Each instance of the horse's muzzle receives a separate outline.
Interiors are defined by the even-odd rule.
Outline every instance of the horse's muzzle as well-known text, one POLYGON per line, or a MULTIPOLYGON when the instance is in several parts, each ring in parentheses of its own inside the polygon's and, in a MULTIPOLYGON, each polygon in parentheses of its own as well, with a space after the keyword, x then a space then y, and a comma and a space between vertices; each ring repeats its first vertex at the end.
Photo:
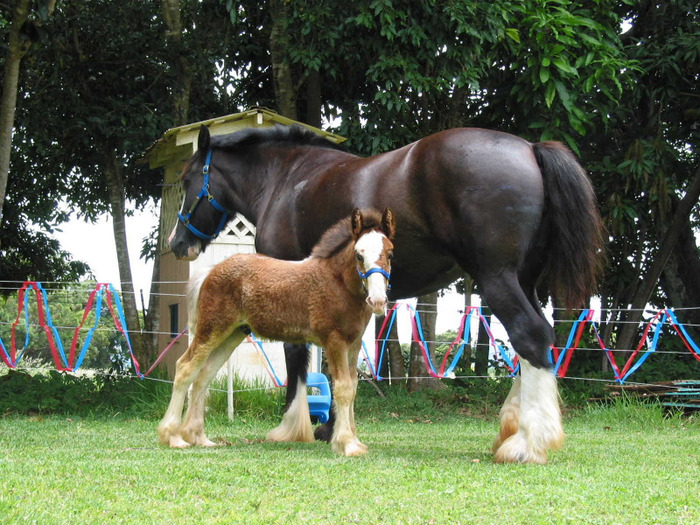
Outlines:
POLYGON ((169 240, 169 244, 174 256, 179 260, 188 261, 195 260, 201 252, 201 244, 198 240, 191 244, 177 240, 172 237, 169 240))

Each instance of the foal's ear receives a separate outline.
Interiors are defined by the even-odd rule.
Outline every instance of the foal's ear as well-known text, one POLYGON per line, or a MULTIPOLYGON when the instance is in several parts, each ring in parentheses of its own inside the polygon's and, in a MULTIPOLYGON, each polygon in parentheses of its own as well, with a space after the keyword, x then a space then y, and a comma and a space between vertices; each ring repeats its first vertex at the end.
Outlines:
POLYGON ((363 225, 363 221, 362 214, 359 208, 355 208, 352 212, 351 217, 351 226, 354 239, 357 240, 359 237, 362 230, 363 225))
POLYGON ((387 207, 384 211, 382 217, 382 229, 384 233, 388 239, 393 240, 395 233, 395 228, 394 215, 392 209, 387 207))
POLYGON ((210 134, 208 129, 205 125, 201 125, 198 137, 198 153, 203 156, 207 154, 210 146, 210 134))

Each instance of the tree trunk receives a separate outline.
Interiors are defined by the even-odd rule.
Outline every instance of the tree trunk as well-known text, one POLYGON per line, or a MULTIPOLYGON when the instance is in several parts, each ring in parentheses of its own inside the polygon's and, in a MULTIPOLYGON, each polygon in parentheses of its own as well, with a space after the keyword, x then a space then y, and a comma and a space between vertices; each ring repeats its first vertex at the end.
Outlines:
MULTIPOLYGON (((159 225, 156 243, 156 248, 154 257, 149 300, 149 304, 144 323, 144 338, 145 352, 152 357, 158 355, 158 333, 160 329, 160 311, 161 297, 160 293, 161 287, 160 285, 161 241, 163 234, 159 225)), ((163 213, 161 204, 161 215, 163 213)))
POLYGON ((2 96, 0 100, 0 228, 2 224, 3 207, 9 175, 12 140, 12 131, 14 124, 21 59, 25 56, 31 45, 31 40, 21 38, 22 29, 28 18, 30 11, 30 0, 18 0, 9 30, 8 45, 4 66, 2 90, 2 96))
POLYGON ((129 259, 125 221, 125 195, 120 163, 115 153, 108 146, 103 146, 100 151, 102 158, 102 168, 108 188, 110 207, 113 223, 114 235, 122 293, 122 302, 132 348, 138 361, 143 363, 152 362, 153 355, 146 355, 142 337, 141 328, 129 259))
POLYGON ((698 341, 698 336, 700 332, 696 327, 700 327, 700 310, 694 307, 700 304, 700 252, 689 220, 683 226, 679 240, 676 244, 672 255, 663 273, 661 280, 661 285, 670 302, 675 308, 691 308, 677 313, 680 322, 684 324, 689 332, 692 339, 698 341))
POLYGON ((181 126, 188 123, 190 96, 191 98, 192 73, 186 53, 183 47, 182 38, 183 29, 181 17, 180 0, 163 0, 162 4, 164 20, 166 24, 166 38, 168 54, 168 60, 173 73, 172 77, 175 83, 172 87, 172 94, 171 101, 175 126, 181 126))
MULTIPOLYGON (((414 392, 423 388, 436 389, 445 387, 440 380, 429 376, 426 364, 420 347, 416 342, 412 342, 411 347, 409 366, 409 371, 408 388, 409 392, 414 392)), ((436 291, 422 296, 418 298, 417 311, 420 311, 420 319, 424 338, 427 344, 433 349, 435 348, 436 330, 435 330, 437 314, 437 303, 438 295, 436 291)), ((430 356, 434 359, 434 355, 430 356)))
POLYGON ((306 123, 316 127, 320 128, 322 123, 322 113, 321 109, 322 105, 321 84, 321 76, 319 71, 311 70, 308 75, 307 82, 307 87, 306 91, 307 99, 306 123))
MULTIPOLYGON (((465 314, 471 305, 471 297, 474 290, 475 281, 472 277, 465 273, 464 279, 464 289, 463 296, 464 300, 463 304, 465 314)), ((465 349, 462 358, 461 358, 467 369, 471 370, 471 364, 474 357, 474 353, 470 341, 466 341, 465 349)), ((463 334, 457 334, 461 337, 463 334)))
POLYGON ((638 332, 638 324, 642 317, 642 312, 650 298, 656 286, 668 259, 672 252, 682 232, 683 227, 700 196, 700 169, 698 169, 693 176, 691 183, 684 197, 679 202, 674 213, 672 221, 669 226, 660 248, 647 273, 641 281, 632 301, 630 310, 627 315, 618 338, 616 349, 621 350, 627 350, 631 348, 634 338, 638 332))
MULTIPOLYGON (((387 339, 385 347, 385 352, 381 368, 378 372, 383 378, 404 378, 406 374, 401 347, 398 337, 397 322, 394 322, 388 334, 380 334, 379 332, 384 322, 385 317, 376 317, 375 322, 375 331, 377 335, 386 335, 387 339)), ((389 309, 394 306, 392 302, 388 306, 389 309)))
MULTIPOLYGON (((163 15, 166 26, 166 39, 170 66, 173 72, 174 84, 172 88, 171 102, 174 125, 181 126, 189 123, 189 109, 192 87, 192 78, 193 74, 182 41, 183 27, 180 4, 180 0, 162 0, 163 15)), ((148 312, 145 317, 144 328, 147 335, 143 338, 144 344, 144 352, 154 359, 158 353, 158 333, 160 329, 160 320, 161 288, 160 277, 161 239, 168 232, 162 232, 159 225, 150 292, 148 312)), ((161 217, 163 212, 161 203, 161 217)))
POLYGON ((297 105, 298 94, 295 86, 291 64, 287 55, 290 38, 288 31, 289 17, 289 6, 285 0, 270 0, 270 10, 272 18, 272 24, 270 36, 270 52, 272 64, 273 82, 278 109, 280 114, 291 119, 298 120, 297 105))
MULTIPOLYGON (((488 376, 488 363, 490 347, 490 342, 488 334, 485 328, 481 322, 479 322, 479 326, 477 340, 477 346, 475 352, 475 362, 474 371, 476 376, 488 376)), ((491 311, 486 307, 482 306, 482 314, 490 327, 492 320, 491 311)))

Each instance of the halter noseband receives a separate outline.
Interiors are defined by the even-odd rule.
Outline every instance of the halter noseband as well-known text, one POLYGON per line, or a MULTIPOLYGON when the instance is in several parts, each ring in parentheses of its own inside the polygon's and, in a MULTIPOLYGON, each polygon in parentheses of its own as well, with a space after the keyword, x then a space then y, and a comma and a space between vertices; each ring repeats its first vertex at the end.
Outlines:
POLYGON ((385 277, 387 281, 387 290, 391 290, 390 279, 390 273, 382 268, 378 267, 370 268, 367 272, 363 273, 358 265, 357 270, 359 277, 360 275, 363 291, 367 292, 367 280, 369 276, 375 273, 378 273, 385 277))
POLYGON ((209 190, 209 170, 213 150, 209 149, 202 169, 203 173, 203 186, 186 215, 182 215, 182 213, 178 211, 178 218, 189 231, 198 237, 207 240, 212 240, 222 231, 228 221, 229 216, 234 213, 225 208, 219 203, 215 199, 209 190), (205 234, 192 225, 190 220, 201 201, 204 196, 212 207, 223 214, 219 223, 215 231, 212 235, 205 234))

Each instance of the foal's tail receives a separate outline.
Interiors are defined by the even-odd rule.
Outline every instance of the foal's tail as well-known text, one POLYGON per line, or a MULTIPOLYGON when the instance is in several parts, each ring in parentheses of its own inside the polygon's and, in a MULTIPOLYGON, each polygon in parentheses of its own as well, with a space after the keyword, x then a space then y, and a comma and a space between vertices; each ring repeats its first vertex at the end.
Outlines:
POLYGON ((545 219, 549 229, 548 259, 551 290, 556 297, 562 300, 567 308, 583 306, 594 293, 604 264, 604 226, 598 210, 595 194, 590 180, 572 152, 559 142, 542 142, 533 145, 535 156, 543 175, 545 190, 545 219))
POLYGON ((207 270, 203 271, 191 278, 187 289, 188 303, 188 329, 191 336, 195 336, 198 318, 198 304, 200 292, 203 283, 210 271, 208 268, 207 270))

